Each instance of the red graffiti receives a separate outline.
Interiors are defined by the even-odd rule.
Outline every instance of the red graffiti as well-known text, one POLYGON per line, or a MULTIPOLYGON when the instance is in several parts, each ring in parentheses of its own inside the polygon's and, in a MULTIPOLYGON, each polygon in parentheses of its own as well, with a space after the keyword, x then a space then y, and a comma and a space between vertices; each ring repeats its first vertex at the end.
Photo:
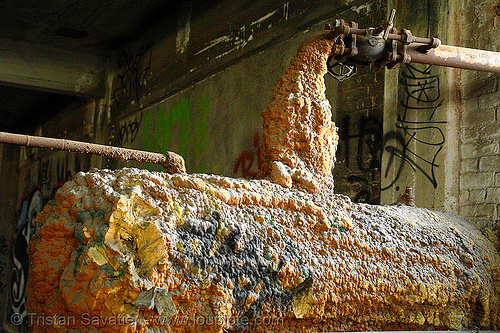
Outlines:
POLYGON ((260 134, 256 133, 253 138, 253 145, 252 150, 244 150, 240 155, 234 166, 233 171, 237 175, 240 168, 242 177, 246 179, 250 179, 255 178, 261 166, 261 148, 259 135, 260 134), (257 161, 256 170, 252 170, 256 158, 257 161))

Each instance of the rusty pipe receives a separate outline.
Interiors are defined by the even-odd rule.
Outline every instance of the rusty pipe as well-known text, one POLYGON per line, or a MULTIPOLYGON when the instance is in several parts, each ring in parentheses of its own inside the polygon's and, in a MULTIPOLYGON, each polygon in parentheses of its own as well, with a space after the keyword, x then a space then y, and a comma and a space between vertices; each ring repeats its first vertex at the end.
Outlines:
POLYGON ((500 53, 482 50, 459 47, 454 46, 442 45, 436 48, 423 52, 422 49, 426 45, 417 43, 409 45, 407 50, 408 54, 411 58, 411 62, 434 65, 473 70, 497 73, 500 73, 500 53))
MULTIPOLYGON (((362 37, 366 36, 370 33, 365 29, 351 27, 345 23, 335 27, 332 31, 332 36, 347 35, 354 35, 362 37)), ((411 36, 411 42, 427 44, 430 45, 434 43, 435 39, 433 38, 419 37, 415 36, 411 36)), ((398 33, 389 33, 385 36, 384 40, 394 40, 403 42, 405 38, 404 34, 398 33)))
POLYGON ((405 63, 410 62, 489 72, 500 73, 500 53, 445 45, 441 45, 441 41, 436 38, 426 38, 413 36, 410 30, 404 29, 398 32, 392 27, 395 13, 393 9, 386 27, 360 29, 354 21, 351 25, 342 20, 335 20, 335 28, 331 30, 333 38, 340 38, 344 42, 345 37, 351 40, 352 48, 357 47, 354 55, 343 43, 335 46, 332 59, 349 66, 366 65, 375 61, 390 68, 394 68, 396 64, 401 62, 405 63))
MULTIPOLYGON (((500 53, 496 52, 474 49, 445 45, 440 45, 434 48, 430 47, 428 43, 413 43, 407 46, 406 51, 407 59, 403 60, 400 52, 392 59, 393 51, 390 47, 389 42, 384 42, 381 38, 378 43, 371 44, 366 40, 361 40, 358 44, 358 55, 346 58, 345 64, 350 65, 367 65, 372 62, 377 61, 383 61, 382 64, 390 63, 394 60, 397 62, 409 62, 473 70, 496 73, 500 73, 500 53)), ((336 46, 333 51, 334 58, 344 54, 349 54, 350 48, 336 46)))
POLYGON ((26 146, 67 151, 90 154, 126 161, 131 160, 162 165, 168 173, 186 173, 184 159, 178 154, 171 152, 164 154, 110 146, 70 140, 42 137, 0 132, 0 143, 14 144, 26 146))
MULTIPOLYGON (((432 45, 435 41, 437 39, 433 38, 429 38, 423 37, 412 36, 412 42, 417 43, 419 43, 428 45, 432 45)), ((388 36, 387 40, 394 40, 402 42, 404 41, 404 36, 400 34, 388 34, 388 36)))

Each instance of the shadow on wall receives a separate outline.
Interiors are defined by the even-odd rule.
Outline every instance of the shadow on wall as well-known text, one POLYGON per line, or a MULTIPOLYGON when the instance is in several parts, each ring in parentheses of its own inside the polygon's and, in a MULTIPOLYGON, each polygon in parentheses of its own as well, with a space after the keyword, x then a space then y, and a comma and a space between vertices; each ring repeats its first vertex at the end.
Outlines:
POLYGON ((12 257, 13 263, 11 273, 11 277, 8 308, 6 312, 8 320, 14 325, 18 327, 18 332, 27 332, 28 328, 26 306, 26 298, 25 294, 30 262, 27 253, 27 247, 37 228, 34 222, 36 215, 42 211, 47 201, 43 199, 42 194, 40 190, 36 190, 29 198, 23 199, 21 207, 21 213, 17 225, 17 230, 12 250, 12 257))
POLYGON ((436 169, 441 166, 436 162, 445 144, 445 136, 442 127, 448 122, 436 120, 438 110, 443 104, 439 86, 439 76, 432 71, 432 66, 418 66, 406 64, 403 71, 401 71, 399 83, 403 90, 403 96, 400 102, 400 106, 395 125, 396 130, 385 133, 382 144, 383 145, 382 154, 388 154, 388 163, 382 167, 383 178, 389 184, 381 188, 382 192, 395 185, 402 173, 405 165, 411 167, 413 173, 421 173, 430 183, 435 188, 439 185, 436 176, 436 169), (396 171, 391 176, 389 170, 394 167, 396 171), (411 149, 414 144, 414 150, 411 149))
MULTIPOLYGON (((8 291, 8 300, 6 312, 6 321, 15 326, 18 332, 28 332, 28 319, 26 309, 26 287, 29 275, 29 271, 30 263, 27 252, 27 248, 31 239, 38 227, 34 221, 38 213, 41 212, 49 200, 55 198, 56 192, 65 182, 73 177, 74 173, 69 167, 70 160, 67 153, 63 153, 65 158, 62 162, 60 159, 53 160, 49 158, 39 163, 38 172, 35 188, 30 195, 22 199, 20 212, 16 227, 15 235, 12 247, 12 266, 10 274, 10 285, 8 291)), ((80 155, 75 155, 74 164, 75 170, 80 170, 81 166, 79 158, 80 155)), ((1 242, 2 238, 0 236, 0 257, 4 248, 1 242)), ((3 268, 2 264, 0 261, 0 275, 3 268)), ((5 246, 5 252, 8 253, 10 250, 5 246)), ((0 291, 3 291, 4 286, 0 286, 0 291)), ((27 182, 27 187, 30 182, 28 177, 27 182)))
POLYGON ((438 161, 445 143, 444 128, 447 122, 439 120, 439 110, 444 101, 439 88, 439 78, 432 66, 427 66, 406 64, 400 73, 399 84, 401 91, 399 104, 394 126, 395 130, 383 132, 383 120, 376 117, 362 115, 356 119, 354 115, 347 114, 341 119, 340 132, 340 142, 337 154, 338 161, 334 170, 337 191, 350 196, 353 201, 375 204, 380 204, 380 192, 395 187, 397 193, 401 189, 398 181, 405 172, 423 175, 428 182, 422 185, 430 185, 435 189, 438 185, 437 169, 441 166, 438 161))

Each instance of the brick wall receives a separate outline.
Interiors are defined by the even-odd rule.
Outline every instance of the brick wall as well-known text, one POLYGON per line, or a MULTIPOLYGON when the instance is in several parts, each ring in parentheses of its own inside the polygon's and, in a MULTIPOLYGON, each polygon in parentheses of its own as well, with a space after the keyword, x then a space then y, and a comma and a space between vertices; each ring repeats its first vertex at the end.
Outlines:
POLYGON ((500 112, 500 97, 498 89, 498 75, 483 74, 465 78, 462 98, 461 139, 460 211, 461 215, 477 222, 481 229, 488 233, 499 233, 500 219, 500 112))
MULTIPOLYGON (((372 67, 358 68, 358 73, 351 78, 339 83, 334 82, 334 78, 325 77, 327 88, 327 93, 333 108, 334 120, 339 130, 339 144, 337 152, 337 161, 333 171, 335 182, 335 191, 349 196, 352 200, 357 202, 380 203, 380 160, 381 154, 384 93, 384 70, 372 67)), ((386 3, 382 1, 371 1, 364 10, 352 17, 342 17, 347 21, 353 20, 358 23, 360 28, 376 27, 382 24, 386 19, 386 3)))
MULTIPOLYGON (((460 141, 461 145, 460 192, 460 215, 477 222, 479 227, 494 241, 499 249, 500 229, 500 105, 499 78, 498 74, 464 71, 462 75, 462 115, 460 124, 461 130, 460 141)), ((463 6, 463 22, 461 44, 466 47, 498 51, 500 44, 497 40, 498 30, 500 26, 500 19, 497 1, 485 1, 469 6, 463 6)))

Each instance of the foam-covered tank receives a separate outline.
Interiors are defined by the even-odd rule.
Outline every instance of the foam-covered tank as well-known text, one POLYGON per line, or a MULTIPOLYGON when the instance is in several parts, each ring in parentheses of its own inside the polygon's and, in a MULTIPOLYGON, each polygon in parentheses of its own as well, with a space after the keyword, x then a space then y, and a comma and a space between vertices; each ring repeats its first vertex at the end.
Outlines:
POLYGON ((59 189, 56 196, 37 217, 39 227, 29 246, 31 266, 27 292, 27 307, 34 332, 278 332, 307 332, 349 330, 500 328, 500 258, 494 247, 473 224, 457 216, 406 206, 376 206, 352 203, 346 196, 334 194, 331 173, 338 138, 324 90, 323 75, 336 38, 322 34, 302 45, 275 89, 270 103, 264 113, 264 134, 262 179, 250 181, 206 174, 170 174, 130 168, 81 172, 59 189))

